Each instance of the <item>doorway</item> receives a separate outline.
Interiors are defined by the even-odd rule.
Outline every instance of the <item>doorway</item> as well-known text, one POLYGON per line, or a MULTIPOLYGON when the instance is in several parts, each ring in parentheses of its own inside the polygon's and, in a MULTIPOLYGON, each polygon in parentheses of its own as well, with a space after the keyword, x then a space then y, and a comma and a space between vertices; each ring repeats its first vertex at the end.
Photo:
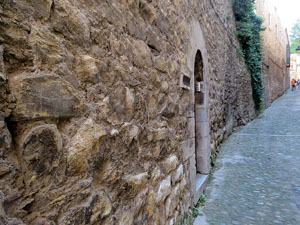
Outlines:
POLYGON ((194 70, 194 101, 195 123, 195 145, 196 167, 197 173, 204 174, 208 174, 210 167, 210 162, 209 157, 210 159, 209 133, 208 102, 207 97, 208 99, 208 94, 206 88, 205 78, 204 76, 203 59, 200 51, 198 49, 195 57, 194 70))

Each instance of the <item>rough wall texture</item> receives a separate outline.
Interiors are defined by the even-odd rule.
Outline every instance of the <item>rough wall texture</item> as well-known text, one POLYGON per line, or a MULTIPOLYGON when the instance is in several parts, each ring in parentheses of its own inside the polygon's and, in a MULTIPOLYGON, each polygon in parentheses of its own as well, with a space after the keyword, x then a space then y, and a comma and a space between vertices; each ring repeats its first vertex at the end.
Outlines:
POLYGON ((287 30, 282 27, 277 11, 276 7, 273 1, 269 0, 256 0, 257 10, 257 14, 262 17, 264 20, 263 26, 267 29, 261 33, 263 38, 263 52, 264 62, 263 71, 265 75, 265 105, 268 107, 272 102, 283 94, 289 87, 289 71, 287 67, 286 58, 286 47, 289 43, 287 32, 287 30))
POLYGON ((191 25, 196 20, 203 33, 202 50, 206 70, 209 101, 210 146, 215 156, 215 150, 233 127, 244 124, 254 116, 250 77, 242 60, 237 57, 233 34, 234 24, 230 1, 209 1, 176 0, 170 1, 123 0, 102 1, 84 0, 2 0, 0 6, 0 168, 0 223, 5 224, 61 225, 76 224, 173 224, 192 206, 195 196, 192 184, 195 183, 195 145, 194 141, 195 125, 192 118, 194 100, 193 75, 194 55, 190 61, 187 56, 194 42, 191 25), (190 90, 184 89, 179 85, 183 74, 191 78, 190 90))

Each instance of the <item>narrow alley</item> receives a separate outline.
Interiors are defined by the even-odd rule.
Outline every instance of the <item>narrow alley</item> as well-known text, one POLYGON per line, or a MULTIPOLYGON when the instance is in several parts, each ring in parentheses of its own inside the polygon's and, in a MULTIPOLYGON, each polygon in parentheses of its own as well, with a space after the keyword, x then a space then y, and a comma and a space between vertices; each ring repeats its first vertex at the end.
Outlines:
POLYGON ((300 124, 300 91, 289 92, 277 100, 258 118, 232 135, 224 144, 221 148, 219 156, 212 176, 208 183, 207 188, 205 193, 207 200, 205 207, 199 210, 200 216, 195 220, 194 225, 207 224, 213 225, 236 224, 283 224, 295 225, 300 224, 300 124))

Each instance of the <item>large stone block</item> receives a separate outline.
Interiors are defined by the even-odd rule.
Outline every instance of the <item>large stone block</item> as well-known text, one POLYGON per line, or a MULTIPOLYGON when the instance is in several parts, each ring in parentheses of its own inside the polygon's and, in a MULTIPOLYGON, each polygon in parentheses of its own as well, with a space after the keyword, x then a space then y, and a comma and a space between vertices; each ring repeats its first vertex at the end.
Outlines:
POLYGON ((181 143, 181 147, 183 152, 183 159, 184 161, 191 157, 195 155, 195 140, 193 137, 192 139, 188 139, 184 141, 181 143))
POLYGON ((12 113, 12 120, 16 121, 49 118, 72 117, 79 114, 81 106, 81 101, 73 94, 76 92, 74 88, 58 76, 53 74, 43 74, 36 76, 24 74, 23 75, 17 76, 9 80, 11 90, 16 99, 16 107, 12 113))
POLYGON ((85 172, 86 171, 88 159, 90 158, 92 148, 100 138, 106 135, 107 133, 104 127, 98 124, 96 124, 94 120, 90 118, 88 118, 83 124, 78 131, 73 137, 71 140, 71 145, 68 152, 67 159, 68 164, 69 168, 68 168, 71 173, 81 172, 85 172))
POLYGON ((32 192, 39 192, 43 187, 50 186, 56 182, 59 175, 57 175, 64 171, 58 169, 63 167, 63 157, 62 138, 60 133, 57 128, 54 124, 46 124, 37 126, 26 132, 22 141, 20 147, 18 147, 19 153, 19 160, 23 177, 25 184, 29 187, 32 192))
POLYGON ((193 199, 193 198, 196 194, 196 173, 197 175, 196 168, 196 163, 195 156, 189 159, 189 175, 190 187, 192 199, 193 199))
POLYGON ((179 184, 173 188, 169 197, 167 198, 166 203, 166 216, 169 217, 175 214, 175 210, 179 202, 180 196, 179 192, 180 190, 179 184))
POLYGON ((148 195, 148 196, 145 209, 148 216, 149 217, 151 218, 153 216, 155 209, 155 196, 156 196, 154 192, 155 191, 151 191, 148 195))
POLYGON ((181 164, 175 172, 172 177, 172 185, 173 185, 177 182, 181 180, 183 176, 184 168, 182 164, 181 164))
POLYGON ((99 82, 99 71, 97 65, 97 60, 89 55, 83 55, 79 57, 78 62, 77 71, 78 75, 82 81, 86 81, 95 83, 98 82, 99 82))
POLYGON ((156 202, 157 203, 163 202, 170 193, 171 191, 171 177, 169 176, 164 180, 162 181, 160 185, 157 193, 156 202))
POLYGON ((173 155, 172 155, 163 162, 163 166, 166 172, 167 173, 168 173, 176 168, 177 164, 178 164, 178 160, 177 156, 173 155))
POLYGON ((201 105, 196 105, 196 112, 195 114, 196 122, 208 122, 209 120, 209 116, 208 109, 201 105))
POLYGON ((132 191, 135 193, 139 193, 138 192, 146 187, 146 183, 148 178, 148 173, 146 172, 131 176, 126 176, 125 181, 132 187, 132 191))
POLYGON ((133 42, 133 48, 134 62, 137 66, 141 67, 148 66, 152 66, 152 62, 150 49, 149 48, 146 43, 140 40, 133 42))
POLYGON ((199 138, 199 146, 197 149, 196 159, 197 163, 197 171, 202 174, 208 174, 210 170, 210 154, 211 156, 210 147, 210 138, 208 137, 202 137, 204 138, 199 138))
POLYGON ((57 129, 55 125, 42 125, 34 128, 27 133, 21 146, 22 152, 23 162, 25 166, 25 171, 28 175, 30 177, 33 171, 39 176, 49 174, 57 168, 63 153, 62 152, 62 138, 60 133, 57 129))
POLYGON ((90 204, 92 210, 91 221, 90 223, 93 224, 96 222, 98 222, 104 217, 108 216, 110 213, 112 209, 112 204, 110 199, 104 191, 99 191, 93 196, 92 200, 91 205, 90 204))
POLYGON ((140 12, 143 18, 150 24, 152 24, 157 18, 157 14, 155 8, 150 4, 146 1, 144 0, 140 0, 140 12))
POLYGON ((52 2, 51 0, 33 0, 32 3, 33 7, 35 11, 35 15, 40 18, 47 19, 50 17, 50 13, 52 2))
POLYGON ((68 1, 58 0, 60 1, 55 1, 55 7, 53 7, 51 15, 51 27, 57 32, 61 33, 66 38, 72 41, 81 45, 88 45, 90 42, 90 25, 89 20, 83 12, 79 10, 77 6, 68 1))
POLYGON ((194 138, 195 136, 195 118, 188 118, 188 126, 189 138, 194 138))
POLYGON ((205 137, 209 136, 210 132, 209 122, 198 122, 200 123, 196 123, 196 134, 197 138, 201 137, 205 137))
POLYGON ((129 146, 133 140, 137 140, 138 138, 139 132, 140 134, 139 127, 133 124, 129 123, 124 123, 123 127, 122 125, 122 130, 123 130, 125 134, 123 136, 124 142, 125 142, 127 146, 129 146))

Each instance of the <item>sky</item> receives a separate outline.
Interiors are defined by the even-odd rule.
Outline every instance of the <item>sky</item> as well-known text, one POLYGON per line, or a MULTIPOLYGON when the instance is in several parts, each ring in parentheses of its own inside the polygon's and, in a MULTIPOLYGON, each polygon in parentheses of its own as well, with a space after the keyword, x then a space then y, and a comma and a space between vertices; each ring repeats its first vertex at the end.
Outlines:
POLYGON ((268 2, 271 2, 277 6, 277 10, 279 15, 281 19, 282 26, 288 29, 289 33, 291 30, 292 26, 296 23, 297 19, 300 19, 300 0, 272 0, 268 2))

